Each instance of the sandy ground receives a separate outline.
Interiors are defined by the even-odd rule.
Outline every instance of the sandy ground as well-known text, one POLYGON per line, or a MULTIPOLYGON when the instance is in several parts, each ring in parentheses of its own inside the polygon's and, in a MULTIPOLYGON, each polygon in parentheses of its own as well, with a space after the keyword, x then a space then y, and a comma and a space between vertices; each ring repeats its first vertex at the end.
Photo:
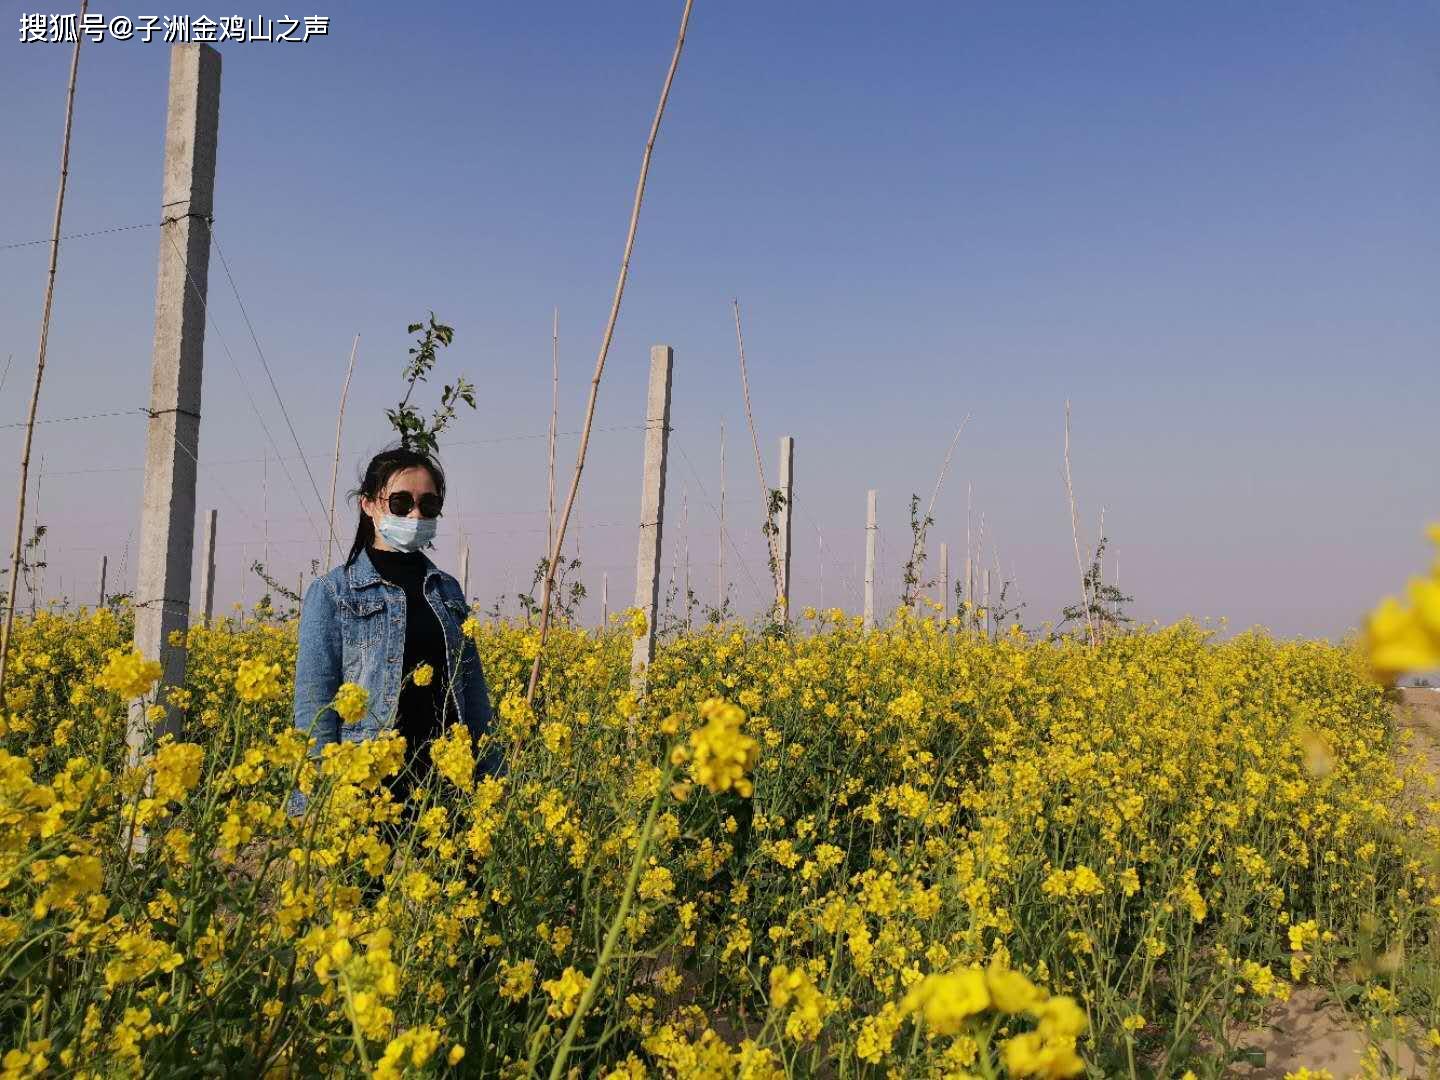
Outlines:
MULTIPOLYGON (((1316 988, 1304 987, 1297 990, 1286 1004, 1277 1008, 1266 1024, 1245 1034, 1241 1044, 1265 1052, 1265 1066, 1238 1065, 1231 1068, 1232 1075, 1278 1080, 1303 1066, 1313 1070, 1327 1069, 1339 1080, 1359 1075, 1367 1041, 1362 1030, 1340 1005, 1316 988)), ((1435 690, 1403 689, 1396 707, 1397 720, 1415 734, 1409 751, 1440 775, 1440 691, 1435 690)), ((1423 1077, 1428 1075, 1404 1047, 1385 1046, 1401 1077, 1423 1077)))

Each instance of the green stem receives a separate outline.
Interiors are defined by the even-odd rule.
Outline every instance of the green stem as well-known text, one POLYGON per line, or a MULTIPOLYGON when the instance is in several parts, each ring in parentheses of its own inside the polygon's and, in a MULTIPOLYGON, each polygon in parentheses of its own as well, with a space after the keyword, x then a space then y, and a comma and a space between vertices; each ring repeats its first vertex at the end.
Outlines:
POLYGON ((620 904, 610 926, 602 951, 564 1035, 549 1075, 549 1080, 557 1080, 564 1075, 564 1066, 584 1018, 597 992, 604 972, 620 936, 634 896, 661 802, 669 788, 673 770, 667 757, 667 764, 648 811, 645 823, 635 851, 620 904))
POLYGON ((372 1070, 365 1044, 365 1038, 361 1030, 357 1014, 353 1006, 351 985, 348 976, 341 970, 340 975, 346 1012, 351 1024, 353 1042, 357 1050, 364 1068, 367 1074, 372 1070))

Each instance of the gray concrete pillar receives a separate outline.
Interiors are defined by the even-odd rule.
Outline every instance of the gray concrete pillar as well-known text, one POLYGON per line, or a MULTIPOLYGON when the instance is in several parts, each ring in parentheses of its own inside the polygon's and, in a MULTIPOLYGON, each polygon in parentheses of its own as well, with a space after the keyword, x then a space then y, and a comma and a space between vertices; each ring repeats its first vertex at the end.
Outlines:
POLYGON ((864 592, 864 629, 873 629, 875 624, 875 609, 874 598, 877 532, 877 491, 871 488, 867 493, 866 556, 864 592))
POLYGON ((632 676, 643 680, 643 673, 653 658, 661 567, 662 536, 673 361, 673 348, 658 344, 651 349, 651 367, 647 400, 643 479, 636 576, 635 606, 645 613, 647 624, 645 633, 635 641, 632 656, 632 676))
POLYGON ((211 508, 207 516, 202 551, 202 571, 201 586, 203 621, 208 626, 212 620, 214 595, 216 533, 218 521, 218 509, 211 508))
MULTIPOLYGON (((135 646, 148 658, 159 658, 163 666, 162 684, 181 685, 185 674, 185 649, 169 645, 170 632, 187 628, 190 602, 206 295, 219 116, 221 55, 209 45, 174 45, 171 55, 151 386, 138 570, 135 594, 135 646)), ((132 702, 128 738, 131 761, 137 761, 151 730, 144 717, 147 700, 132 702)), ((178 733, 178 712, 173 710, 156 724, 155 734, 178 733)))
POLYGON ((781 610, 777 617, 788 622, 790 615, 791 578, 791 545, 792 523, 794 438, 787 436, 780 439, 780 459, 779 480, 783 501, 778 520, 778 565, 777 569, 780 579, 781 610))

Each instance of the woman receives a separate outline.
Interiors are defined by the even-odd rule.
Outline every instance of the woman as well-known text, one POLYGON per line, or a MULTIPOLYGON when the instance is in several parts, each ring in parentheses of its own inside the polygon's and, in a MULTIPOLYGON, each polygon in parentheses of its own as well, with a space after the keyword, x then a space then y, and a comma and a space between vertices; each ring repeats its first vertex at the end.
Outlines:
MULTIPOLYGON (((445 478, 439 463, 426 453, 403 447, 383 451, 370 461, 358 490, 360 515, 353 545, 346 561, 312 583, 305 594, 301 616, 294 702, 294 724, 313 736, 315 757, 331 742, 367 740, 392 727, 406 738, 406 769, 390 786, 399 800, 429 771, 428 744, 450 723, 464 723, 476 739, 491 730, 491 705, 476 645, 461 632, 469 607, 457 579, 437 567, 421 550, 432 542, 444 502, 445 478), (369 691, 367 712, 353 723, 344 723, 330 705, 341 683, 355 682, 369 691)), ((304 798, 297 793, 292 799, 292 812, 303 812, 304 798)), ((495 772, 500 762, 493 755, 480 769, 495 772)))

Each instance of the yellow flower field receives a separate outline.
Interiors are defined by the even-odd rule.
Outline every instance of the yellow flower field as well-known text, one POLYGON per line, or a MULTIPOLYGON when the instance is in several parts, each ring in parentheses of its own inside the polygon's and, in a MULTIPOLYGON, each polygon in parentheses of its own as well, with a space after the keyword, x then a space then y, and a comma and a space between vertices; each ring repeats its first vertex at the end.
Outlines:
POLYGON ((1241 1026, 1306 982, 1335 991, 1384 1035, 1433 1060, 1440 1037, 1436 797, 1433 779, 1399 769, 1391 708, 1356 650, 1245 634, 1220 644, 1192 624, 1113 637, 1100 646, 984 637, 909 615, 869 634, 840 612, 813 613, 785 635, 725 626, 662 643, 642 701, 629 688, 629 623, 602 634, 561 628, 551 638, 535 710, 523 700, 536 633, 523 625, 467 624, 486 662, 508 771, 484 777, 460 728, 435 745, 433 774, 398 806, 385 783, 404 760, 398 738, 338 745, 314 764, 288 716, 296 627, 233 622, 189 632, 189 683, 170 698, 186 715, 185 741, 161 745, 142 770, 125 769, 126 699, 158 678, 156 666, 130 653, 128 619, 108 612, 41 615, 18 626, 0 735, 0 1076, 230 1075, 1207 1077, 1226 1074, 1241 1026), (284 812, 295 787, 309 794, 304 818, 284 812))

